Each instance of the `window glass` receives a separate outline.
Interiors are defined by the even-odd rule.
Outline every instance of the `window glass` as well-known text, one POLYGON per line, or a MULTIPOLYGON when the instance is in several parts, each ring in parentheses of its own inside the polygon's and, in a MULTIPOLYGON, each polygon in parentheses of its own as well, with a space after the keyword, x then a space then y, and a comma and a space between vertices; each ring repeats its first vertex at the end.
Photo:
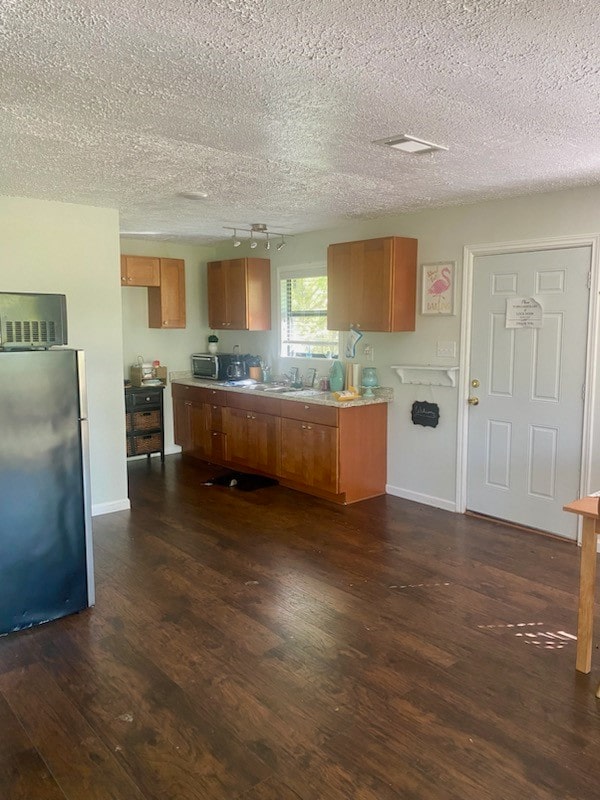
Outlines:
POLYGON ((304 273, 300 271, 296 274, 287 274, 281 277, 280 284, 281 328, 281 357, 337 358, 339 354, 339 333, 327 330, 327 274, 314 274, 313 270, 304 273))

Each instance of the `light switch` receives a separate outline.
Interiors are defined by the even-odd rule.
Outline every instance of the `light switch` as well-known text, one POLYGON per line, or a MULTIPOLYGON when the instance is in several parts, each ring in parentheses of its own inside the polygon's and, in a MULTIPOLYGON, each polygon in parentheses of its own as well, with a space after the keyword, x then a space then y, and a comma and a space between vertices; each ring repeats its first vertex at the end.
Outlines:
POLYGON ((436 353, 438 357, 452 358, 456 358, 456 341, 437 341, 437 349, 436 353))

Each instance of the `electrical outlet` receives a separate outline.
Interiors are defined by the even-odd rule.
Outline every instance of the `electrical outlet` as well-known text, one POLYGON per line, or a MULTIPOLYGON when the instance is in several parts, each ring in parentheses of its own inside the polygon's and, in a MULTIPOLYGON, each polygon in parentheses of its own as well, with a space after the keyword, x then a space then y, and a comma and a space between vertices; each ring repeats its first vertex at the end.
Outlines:
POLYGON ((452 358, 456 357, 456 341, 437 341, 437 348, 436 355, 439 357, 452 358))
POLYGON ((366 360, 373 361, 374 359, 374 350, 373 346, 369 344, 365 344, 363 350, 364 355, 366 360))

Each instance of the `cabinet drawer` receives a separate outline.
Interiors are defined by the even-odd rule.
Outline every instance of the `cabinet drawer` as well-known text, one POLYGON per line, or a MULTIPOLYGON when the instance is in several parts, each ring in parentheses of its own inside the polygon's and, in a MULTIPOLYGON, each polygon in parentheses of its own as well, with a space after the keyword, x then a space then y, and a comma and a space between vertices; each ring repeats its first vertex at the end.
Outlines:
POLYGON ((233 408, 280 416, 281 402, 278 398, 272 398, 246 394, 227 392, 227 406, 233 408))
POLYGON ((337 427, 338 425, 338 408, 336 407, 301 402, 281 400, 281 416, 287 418, 337 427))
POLYGON ((172 398, 188 400, 195 404, 206 403, 210 403, 215 405, 224 406, 227 404, 227 392, 223 390, 173 383, 172 386, 172 398))
POLYGON ((161 429, 161 417, 160 410, 138 411, 127 415, 126 424, 126 428, 128 432, 133 431, 144 431, 154 429, 161 429))
POLYGON ((127 437, 127 456, 145 454, 162 451, 161 433, 153 433, 127 437))
POLYGON ((129 401, 129 407, 133 409, 136 408, 152 406, 156 406, 160 407, 162 396, 162 390, 155 390, 149 389, 141 393, 129 393, 128 397, 129 401))

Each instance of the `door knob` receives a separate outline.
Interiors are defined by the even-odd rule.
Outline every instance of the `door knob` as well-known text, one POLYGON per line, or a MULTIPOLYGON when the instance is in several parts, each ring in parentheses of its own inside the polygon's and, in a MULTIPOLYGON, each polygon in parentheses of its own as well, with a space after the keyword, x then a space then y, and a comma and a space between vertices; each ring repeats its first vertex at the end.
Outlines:
POLYGON ((467 402, 468 402, 469 405, 475 406, 479 404, 479 398, 477 397, 469 397, 467 402))

